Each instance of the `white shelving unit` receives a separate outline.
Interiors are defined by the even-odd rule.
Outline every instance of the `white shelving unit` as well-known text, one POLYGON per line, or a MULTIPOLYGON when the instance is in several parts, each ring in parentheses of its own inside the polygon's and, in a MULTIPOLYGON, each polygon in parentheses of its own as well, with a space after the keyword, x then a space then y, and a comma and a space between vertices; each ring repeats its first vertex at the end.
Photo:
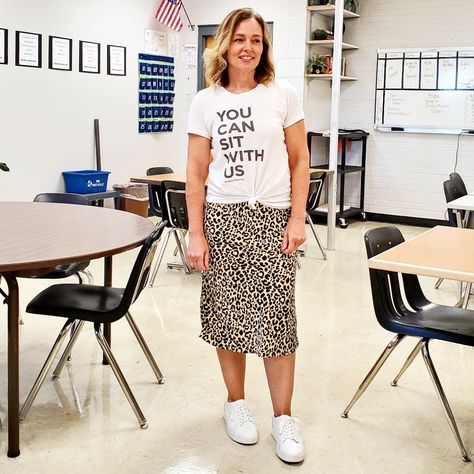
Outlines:
MULTIPOLYGON (((322 48, 331 49, 331 51, 334 47, 334 40, 307 40, 306 43, 308 45, 318 46, 322 48)), ((342 49, 345 50, 354 50, 359 49, 359 47, 348 43, 343 42, 342 45, 342 49)))
MULTIPOLYGON (((330 130, 329 158, 329 169, 337 171, 339 129, 339 114, 340 92, 341 83, 350 83, 358 79, 348 75, 343 75, 340 67, 333 66, 342 64, 342 52, 356 51, 358 46, 343 41, 343 21, 360 18, 359 14, 344 9, 344 0, 335 0, 335 4, 312 6, 307 6, 306 57, 306 61, 314 54, 317 49, 331 51, 333 68, 331 74, 304 74, 309 86, 309 81, 331 81, 331 105, 330 126, 324 128, 330 130), (334 31, 332 40, 312 40, 312 36, 316 15, 321 17, 326 30, 329 22, 326 18, 333 19, 334 31)), ((327 227, 327 247, 330 251, 335 249, 336 202, 337 190, 337 172, 328 175, 328 202, 326 206, 328 214, 327 227)))
MULTIPOLYGON (((313 79, 329 81, 333 80, 333 75, 331 74, 305 74, 305 77, 309 79, 313 79)), ((357 78, 348 76, 340 76, 341 82, 344 82, 357 81, 357 78)))
MULTIPOLYGON (((334 18, 336 14, 336 5, 332 4, 326 4, 328 5, 312 6, 307 6, 307 10, 313 13, 317 13, 321 15, 334 18)), ((343 10, 343 19, 355 18, 359 18, 361 16, 356 13, 347 10, 343 10)))

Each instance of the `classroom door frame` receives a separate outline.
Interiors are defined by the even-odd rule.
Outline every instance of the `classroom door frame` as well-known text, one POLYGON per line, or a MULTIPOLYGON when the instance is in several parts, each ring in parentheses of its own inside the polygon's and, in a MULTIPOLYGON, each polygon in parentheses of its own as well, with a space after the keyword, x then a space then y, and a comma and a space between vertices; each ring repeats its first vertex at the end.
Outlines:
MULTIPOLYGON (((216 32, 219 25, 198 25, 198 67, 197 71, 198 75, 197 80, 197 89, 198 91, 205 88, 204 68, 203 59, 203 53, 206 47, 207 42, 208 38, 213 36, 216 32)), ((269 30, 271 43, 273 44, 273 22, 266 22, 267 26, 269 30)))

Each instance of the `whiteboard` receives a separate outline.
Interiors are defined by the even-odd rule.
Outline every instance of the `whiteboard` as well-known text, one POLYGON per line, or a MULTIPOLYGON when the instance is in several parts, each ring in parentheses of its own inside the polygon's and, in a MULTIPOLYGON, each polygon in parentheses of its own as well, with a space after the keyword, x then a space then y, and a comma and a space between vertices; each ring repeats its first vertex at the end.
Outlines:
POLYGON ((474 46, 470 48, 447 48, 403 49, 377 50, 377 61, 375 105, 374 123, 376 128, 383 131, 430 131, 438 133, 458 133, 463 130, 474 130, 474 46))

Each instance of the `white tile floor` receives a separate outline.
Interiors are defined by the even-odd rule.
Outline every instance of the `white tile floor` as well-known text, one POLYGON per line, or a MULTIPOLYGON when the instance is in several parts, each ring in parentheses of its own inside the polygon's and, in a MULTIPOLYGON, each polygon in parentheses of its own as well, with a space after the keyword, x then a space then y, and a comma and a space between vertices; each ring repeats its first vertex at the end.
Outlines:
MULTIPOLYGON (((198 338, 200 277, 161 267, 155 288, 144 291, 132 310, 167 380, 164 385, 157 385, 143 355, 124 321, 115 324, 113 330, 113 350, 149 422, 149 430, 141 430, 110 369, 101 365, 101 355, 90 326, 84 331, 59 383, 46 382, 21 429, 22 455, 14 460, 6 457, 6 431, 0 432, 0 472, 19 473, 215 473, 270 473, 294 471, 304 473, 442 473, 473 472, 472 464, 463 463, 421 359, 417 360, 402 379, 398 388, 390 387, 390 381, 413 346, 411 341, 404 342, 353 409, 348 420, 339 416, 360 382, 392 335, 379 327, 373 314, 363 238, 364 231, 378 225, 374 223, 352 223, 347 230, 337 230, 337 250, 324 262, 311 238, 307 244, 307 254, 298 273, 297 293, 300 345, 297 355, 297 376, 293 413, 301 418, 307 449, 307 459, 299 466, 286 465, 276 457, 270 431, 272 410, 262 364, 254 355, 248 359, 247 397, 261 432, 258 445, 248 447, 235 444, 225 435, 222 410, 225 393, 214 350, 198 338)), ((474 352, 471 348, 436 342, 432 344, 432 354, 468 450, 474 452, 474 420, 472 413, 474 352)), ((25 397, 62 323, 57 318, 24 315, 25 324, 21 329, 21 400, 25 397)), ((454 304, 458 287, 452 282, 444 282, 439 290, 433 290, 434 279, 422 279, 426 294, 435 301, 454 304)), ((114 277, 116 285, 124 284, 136 253, 130 252, 115 258, 114 277)), ((23 279, 20 286, 22 307, 47 283, 23 279)), ((0 380, 6 381, 6 353, 4 342, 0 348, 0 380)), ((0 415, 5 426, 6 385, 0 385, 0 415)), ((6 340, 6 308, 1 306, 0 332, 6 340)), ((424 229, 400 226, 406 238, 416 235, 424 229)), ((102 277, 101 262, 93 262, 92 269, 98 283, 102 277)), ((324 238, 325 228, 318 226, 319 232, 324 238)))

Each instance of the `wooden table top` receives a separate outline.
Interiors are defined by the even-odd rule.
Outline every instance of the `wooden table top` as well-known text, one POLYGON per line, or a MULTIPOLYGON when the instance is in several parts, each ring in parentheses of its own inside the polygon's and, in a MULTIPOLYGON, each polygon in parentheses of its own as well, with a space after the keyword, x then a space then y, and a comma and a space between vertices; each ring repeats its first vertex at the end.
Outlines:
MULTIPOLYGON (((186 182, 186 171, 180 171, 174 173, 155 175, 134 177, 130 178, 130 182, 136 182, 150 184, 155 184, 159 183, 163 181, 171 181, 186 182)), ((328 174, 333 174, 334 170, 323 169, 317 168, 310 168, 310 172, 320 172, 324 171, 328 174)))
POLYGON ((15 202, 0 202, 0 272, 14 272, 22 270, 36 270, 74 261, 82 261, 117 254, 140 245, 153 230, 154 226, 151 221, 131 213, 107 208, 66 204, 15 202))
POLYGON ((466 210, 473 211, 474 209, 474 195, 469 194, 454 200, 447 203, 447 207, 451 209, 462 210, 466 210))
POLYGON ((437 226, 425 232, 368 260, 369 268, 377 269, 456 280, 474 283, 474 230, 454 227, 437 226))

